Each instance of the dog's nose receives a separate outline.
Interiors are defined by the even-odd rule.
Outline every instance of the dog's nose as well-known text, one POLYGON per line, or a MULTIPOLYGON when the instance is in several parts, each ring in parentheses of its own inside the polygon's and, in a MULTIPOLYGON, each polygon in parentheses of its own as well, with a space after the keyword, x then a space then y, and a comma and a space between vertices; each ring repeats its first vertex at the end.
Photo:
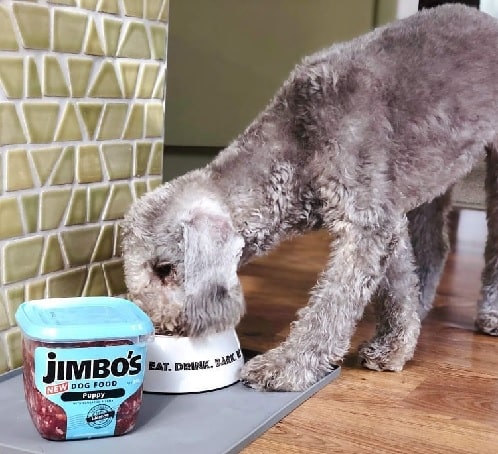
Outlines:
POLYGON ((161 262, 163 263, 156 263, 152 268, 154 273, 160 280, 164 282, 165 280, 173 275, 175 271, 175 268, 173 264, 169 263, 161 262))

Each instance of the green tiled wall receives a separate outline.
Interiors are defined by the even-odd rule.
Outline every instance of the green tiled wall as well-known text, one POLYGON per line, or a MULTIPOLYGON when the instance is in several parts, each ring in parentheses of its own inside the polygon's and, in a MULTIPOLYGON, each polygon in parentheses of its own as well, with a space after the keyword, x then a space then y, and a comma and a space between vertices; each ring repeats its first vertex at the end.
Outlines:
POLYGON ((86 295, 113 295, 125 292, 119 246, 119 221, 134 200, 161 183, 166 56, 169 0, 30 0, 32 1, 0 1, 0 374, 21 365, 19 328, 15 326, 14 313, 20 303, 28 299, 86 295))

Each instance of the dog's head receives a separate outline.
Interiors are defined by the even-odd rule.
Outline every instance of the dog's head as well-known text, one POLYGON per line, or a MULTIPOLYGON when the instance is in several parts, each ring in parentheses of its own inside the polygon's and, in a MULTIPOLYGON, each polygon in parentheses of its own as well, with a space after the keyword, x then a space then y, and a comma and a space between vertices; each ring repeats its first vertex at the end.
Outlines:
POLYGON ((125 276, 130 298, 150 316, 158 333, 169 333, 196 336, 224 330, 237 325, 244 311, 244 300, 239 280, 236 273, 244 242, 242 238, 235 230, 221 196, 209 189, 201 172, 197 171, 166 184, 145 195, 133 205, 122 223, 123 236, 122 241, 125 276))

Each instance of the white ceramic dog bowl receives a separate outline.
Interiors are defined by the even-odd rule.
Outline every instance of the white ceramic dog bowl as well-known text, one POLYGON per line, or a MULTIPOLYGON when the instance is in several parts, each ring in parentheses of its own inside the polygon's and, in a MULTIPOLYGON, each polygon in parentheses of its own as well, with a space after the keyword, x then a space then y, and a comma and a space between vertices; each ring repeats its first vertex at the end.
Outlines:
POLYGON ((244 361, 236 333, 234 329, 200 338, 156 335, 154 341, 148 344, 147 357, 147 365, 145 373, 143 388, 145 392, 172 393, 185 393, 206 391, 222 388, 237 382, 240 376, 240 372, 244 361))

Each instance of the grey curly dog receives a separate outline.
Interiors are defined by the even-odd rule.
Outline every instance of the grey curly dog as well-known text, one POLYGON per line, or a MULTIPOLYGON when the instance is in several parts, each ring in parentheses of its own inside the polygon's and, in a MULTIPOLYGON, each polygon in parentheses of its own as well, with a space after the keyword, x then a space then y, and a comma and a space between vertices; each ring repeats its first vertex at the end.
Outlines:
POLYGON ((452 5, 427 10, 306 58, 297 65, 265 110, 252 124, 208 165, 165 184, 135 202, 123 223, 123 250, 126 281, 130 297, 150 315, 159 333, 171 332, 195 337, 236 326, 244 312, 244 301, 237 273, 238 267, 255 256, 264 254, 286 237, 324 227, 332 236, 329 262, 311 293, 308 305, 300 310, 287 339, 279 346, 247 362, 241 377, 247 385, 263 390, 303 390, 325 376, 347 353, 355 326, 368 303, 374 300, 377 317, 376 335, 359 348, 363 365, 369 369, 399 371, 414 354, 422 317, 430 310, 447 253, 446 216, 449 208, 451 186, 470 171, 476 160, 487 158, 486 186, 488 230, 482 285, 476 323, 482 332, 498 336, 498 21, 472 8, 452 5))

